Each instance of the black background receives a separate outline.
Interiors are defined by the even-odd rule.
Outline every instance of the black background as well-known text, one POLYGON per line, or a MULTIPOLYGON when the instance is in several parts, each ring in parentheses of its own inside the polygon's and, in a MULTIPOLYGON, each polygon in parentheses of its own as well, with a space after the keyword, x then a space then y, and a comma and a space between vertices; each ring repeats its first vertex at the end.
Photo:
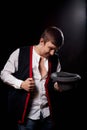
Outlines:
MULTIPOLYGON (((55 1, 42 1, 38 2, 32 1, 32 3, 26 3, 22 2, 18 3, 14 2, 15 3, 3 3, 3 7, 1 11, 1 37, 0 58, 0 69, 1 71, 3 67, 10 54, 17 48, 21 46, 37 44, 39 40, 40 36, 40 35, 44 29, 48 26, 53 25, 59 27, 64 32, 64 36, 65 40, 64 45, 59 52, 60 61, 62 66, 62 70, 68 72, 77 73, 81 76, 81 80, 78 85, 77 89, 67 92, 65 92, 59 95, 58 104, 57 118, 58 128, 63 129, 67 128, 68 129, 84 127, 85 126, 86 108, 86 92, 87 82, 86 84, 87 76, 87 57, 86 28, 86 19, 87 21, 86 14, 86 9, 87 5, 85 0, 58 0, 57 2, 55 1)), ((1 104, 1 112, 4 118, 2 119, 5 120, 6 113, 5 115, 5 113, 7 104, 7 93, 6 88, 2 86, 2 83, 1 86, 1 104)))

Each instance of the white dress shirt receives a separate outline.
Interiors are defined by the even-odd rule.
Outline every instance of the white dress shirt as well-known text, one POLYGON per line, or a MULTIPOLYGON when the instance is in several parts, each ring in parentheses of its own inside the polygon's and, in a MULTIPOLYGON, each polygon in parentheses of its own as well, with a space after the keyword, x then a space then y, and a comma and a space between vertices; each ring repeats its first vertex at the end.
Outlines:
MULTIPOLYGON (((39 71, 39 67, 38 64, 39 66, 40 54, 39 56, 33 48, 32 62, 33 76, 33 77, 35 81, 35 84, 36 90, 34 94, 33 100, 30 113, 29 113, 28 117, 35 120, 38 119, 40 119, 40 112, 42 112, 44 118, 50 115, 50 111, 48 106, 44 107, 48 102, 47 100, 45 86, 44 86, 46 79, 47 74, 45 77, 41 77, 41 75, 39 71)), ((23 81, 14 77, 12 74, 13 73, 18 70, 18 61, 19 53, 20 49, 19 48, 13 52, 10 56, 5 65, 2 71, 1 72, 0 77, 3 81, 4 82, 12 86, 17 89, 20 89, 21 84, 23 81)), ((44 58, 44 64, 46 68, 46 69, 48 73, 48 59, 44 58)), ((59 72, 61 69, 60 61, 57 68, 57 72, 59 72)))

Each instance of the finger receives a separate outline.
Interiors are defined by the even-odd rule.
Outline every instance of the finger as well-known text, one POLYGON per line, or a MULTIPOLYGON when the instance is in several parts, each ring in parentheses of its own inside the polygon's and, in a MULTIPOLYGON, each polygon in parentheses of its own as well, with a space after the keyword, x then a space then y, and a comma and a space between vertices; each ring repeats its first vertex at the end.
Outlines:
POLYGON ((54 84, 54 87, 58 86, 58 83, 56 81, 54 84))
POLYGON ((33 78, 27 78, 28 82, 29 81, 33 80, 33 78))

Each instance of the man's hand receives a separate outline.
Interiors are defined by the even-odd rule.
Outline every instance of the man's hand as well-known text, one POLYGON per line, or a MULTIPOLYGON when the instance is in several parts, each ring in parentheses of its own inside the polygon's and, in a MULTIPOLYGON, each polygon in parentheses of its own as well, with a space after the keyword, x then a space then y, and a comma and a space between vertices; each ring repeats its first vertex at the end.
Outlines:
POLYGON ((60 92, 64 91, 60 88, 60 87, 57 81, 56 83, 55 81, 54 85, 54 89, 60 92))
POLYGON ((35 83, 33 79, 32 78, 28 78, 24 81, 23 81, 20 87, 21 88, 29 92, 30 92, 34 91, 35 87, 35 83))

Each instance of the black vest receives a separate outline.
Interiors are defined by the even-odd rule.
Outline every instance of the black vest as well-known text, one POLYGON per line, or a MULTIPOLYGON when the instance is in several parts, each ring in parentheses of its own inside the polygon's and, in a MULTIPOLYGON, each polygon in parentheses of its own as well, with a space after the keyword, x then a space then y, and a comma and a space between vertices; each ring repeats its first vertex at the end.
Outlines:
MULTIPOLYGON (((29 101, 30 97, 29 93, 23 90, 19 89, 19 90, 12 87, 9 88, 8 103, 8 110, 9 114, 14 115, 16 119, 19 123, 24 123, 24 119, 25 120, 30 109, 29 105, 29 101)), ((32 60, 32 46, 28 47, 28 46, 24 47, 21 47, 20 49, 18 63, 18 71, 13 74, 16 78, 23 80, 26 80, 30 75, 34 76, 30 73, 32 73, 32 62, 31 64, 32 60)), ((52 82, 50 78, 50 74, 53 72, 55 72, 57 67, 58 62, 58 58, 55 54, 54 56, 49 57, 49 67, 48 78, 47 78, 45 86, 46 86, 47 96, 49 101, 49 105, 51 105, 50 99, 51 97, 52 94, 53 96, 53 91, 52 82), (49 93, 50 91, 50 95, 49 93)))

